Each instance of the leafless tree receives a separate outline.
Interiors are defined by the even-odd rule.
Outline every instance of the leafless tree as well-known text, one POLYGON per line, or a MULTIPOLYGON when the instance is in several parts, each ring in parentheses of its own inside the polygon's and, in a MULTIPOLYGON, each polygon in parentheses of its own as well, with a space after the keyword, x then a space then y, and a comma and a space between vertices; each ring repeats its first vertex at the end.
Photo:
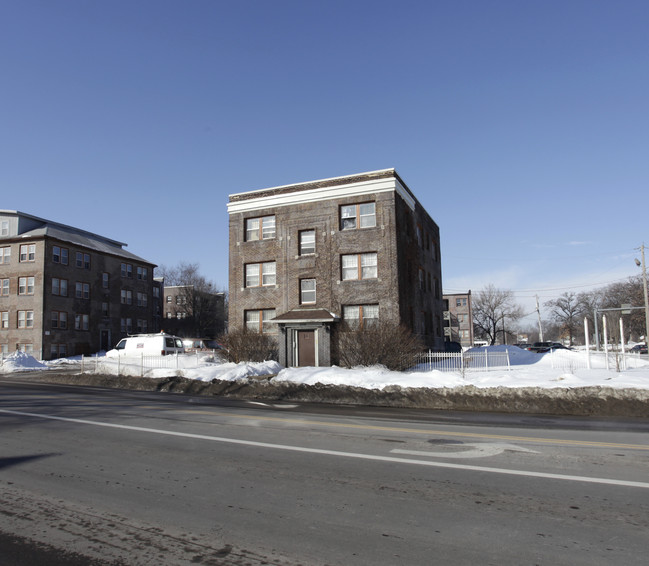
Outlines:
POLYGON ((574 292, 568 291, 555 300, 545 302, 544 305, 550 309, 550 318, 560 326, 560 335, 568 335, 570 347, 576 335, 583 335, 583 317, 589 306, 584 296, 575 294, 574 292))
POLYGON ((506 322, 510 324, 520 319, 523 315, 522 307, 515 302, 513 291, 500 289, 491 284, 476 294, 473 304, 474 326, 478 335, 484 337, 493 346, 496 342, 498 333, 506 333, 505 326, 506 322))
POLYGON ((218 290, 214 284, 206 279, 200 272, 199 264, 181 263, 176 266, 170 267, 160 266, 155 275, 164 278, 165 287, 178 287, 177 299, 171 307, 175 318, 167 319, 166 323, 169 331, 186 336, 199 337, 214 337, 225 330, 225 311, 226 293, 218 290))

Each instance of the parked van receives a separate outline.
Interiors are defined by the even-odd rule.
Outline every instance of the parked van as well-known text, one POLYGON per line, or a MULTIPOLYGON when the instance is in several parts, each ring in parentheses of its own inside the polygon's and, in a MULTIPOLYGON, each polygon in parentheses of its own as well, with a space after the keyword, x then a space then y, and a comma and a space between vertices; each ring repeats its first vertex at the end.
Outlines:
POLYGON ((159 333, 155 334, 141 334, 129 336, 121 340, 114 349, 107 352, 107 357, 116 357, 124 355, 142 354, 147 355, 162 355, 184 353, 185 351, 182 339, 165 333, 159 333))

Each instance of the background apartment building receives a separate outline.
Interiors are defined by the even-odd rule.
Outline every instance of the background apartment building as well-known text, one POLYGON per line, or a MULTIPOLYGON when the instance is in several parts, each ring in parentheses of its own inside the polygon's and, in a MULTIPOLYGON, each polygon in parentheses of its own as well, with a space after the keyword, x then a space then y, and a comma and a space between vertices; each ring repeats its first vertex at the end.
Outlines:
POLYGON ((125 244, 82 230, 16 211, 0 210, 0 350, 4 355, 20 349, 43 359, 91 353, 112 348, 119 339, 129 334, 140 332, 157 332, 161 313, 161 286, 152 279, 155 265, 123 249, 125 244))
POLYGON ((444 316, 447 323, 445 331, 447 340, 451 342, 459 343, 463 349, 470 348, 474 346, 474 332, 472 308, 471 292, 470 289, 467 293, 455 294, 444 294, 445 310, 444 316))
POLYGON ((181 337, 202 338, 216 338, 225 332, 226 325, 225 314, 225 292, 213 292, 202 290, 193 285, 173 285, 164 287, 164 293, 163 314, 164 318, 163 327, 165 331, 181 337))
POLYGON ((336 363, 336 340, 340 320, 362 326, 383 319, 403 323, 420 336, 427 348, 443 349, 443 311, 439 228, 393 169, 388 169, 231 195, 228 206, 230 247, 229 328, 276 334, 279 343, 280 363, 286 366, 324 366, 336 363))

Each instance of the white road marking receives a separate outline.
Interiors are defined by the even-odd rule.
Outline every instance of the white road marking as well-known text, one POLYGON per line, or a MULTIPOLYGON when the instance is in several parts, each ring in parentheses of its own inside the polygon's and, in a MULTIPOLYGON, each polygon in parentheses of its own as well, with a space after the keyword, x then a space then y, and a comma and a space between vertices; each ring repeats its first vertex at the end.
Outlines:
POLYGON ((517 446, 512 444, 500 443, 465 443, 463 444, 457 444, 449 445, 449 447, 458 448, 470 447, 471 449, 467 450, 453 451, 439 451, 435 452, 395 449, 391 450, 391 453, 430 457, 453 458, 457 459, 485 457, 497 455, 505 451, 536 453, 536 451, 517 446))
POLYGON ((224 443, 315 454, 358 459, 416 465, 422 466, 483 472, 539 478, 602 484, 649 489, 649 483, 602 478, 548 473, 487 467, 412 459, 320 449, 260 442, 164 430, 71 418, 9 410, 0 409, 1 413, 59 421, 132 431, 212 441, 224 443))

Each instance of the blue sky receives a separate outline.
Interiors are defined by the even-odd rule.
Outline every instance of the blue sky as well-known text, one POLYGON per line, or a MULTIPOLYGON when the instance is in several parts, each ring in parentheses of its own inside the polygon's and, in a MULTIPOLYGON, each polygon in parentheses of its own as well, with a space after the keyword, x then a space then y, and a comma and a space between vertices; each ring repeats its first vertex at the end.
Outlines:
POLYGON ((489 283, 511 290, 526 307, 536 294, 542 303, 566 291, 580 291, 638 274, 634 260, 643 241, 649 244, 646 198, 649 182, 649 3, 645 0, 468 0, 413 2, 354 1, 82 0, 0 0, 0 52, 2 75, 0 115, 0 208, 15 209, 83 228, 128 243, 129 250, 157 264, 200 263, 201 271, 223 289, 227 287, 228 194, 304 181, 394 167, 441 228, 444 291, 478 291, 489 283))

